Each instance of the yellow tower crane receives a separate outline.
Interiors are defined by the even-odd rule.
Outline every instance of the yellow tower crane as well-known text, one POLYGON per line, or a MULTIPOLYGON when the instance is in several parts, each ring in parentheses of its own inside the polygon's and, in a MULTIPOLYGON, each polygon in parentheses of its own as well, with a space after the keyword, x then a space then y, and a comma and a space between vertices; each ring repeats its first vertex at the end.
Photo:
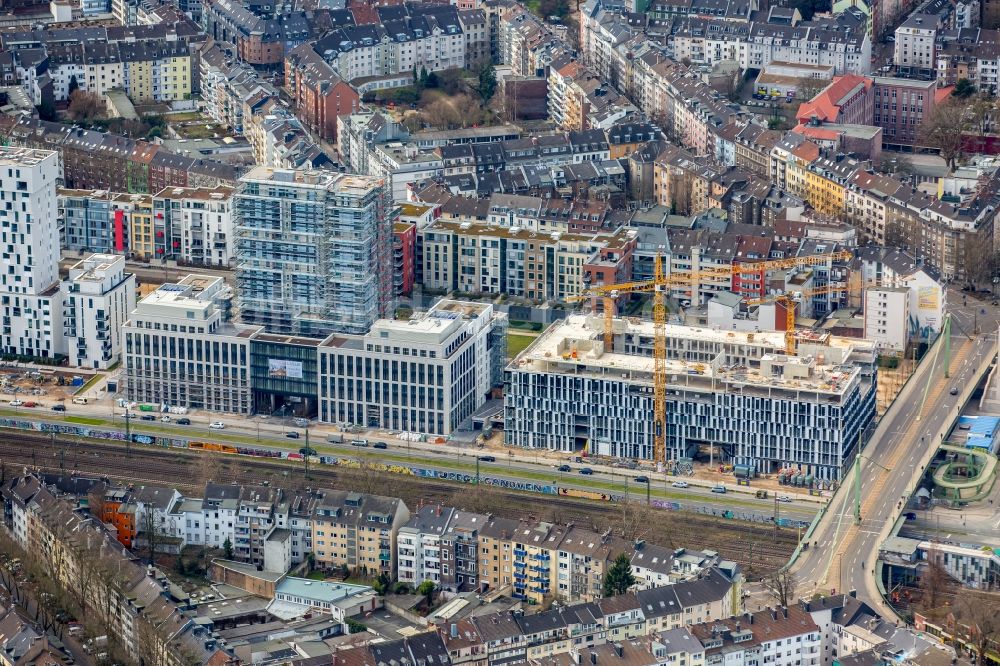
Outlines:
MULTIPOLYGON (((654 258, 654 276, 652 280, 631 282, 591 287, 581 295, 567 299, 570 303, 593 299, 602 298, 604 302, 604 328, 603 337, 606 351, 613 351, 613 321, 616 299, 625 294, 653 292, 654 358, 654 459, 659 468, 666 462, 666 401, 667 385, 665 328, 666 324, 666 301, 668 289, 673 286, 697 284, 709 278, 730 278, 734 275, 758 274, 761 284, 769 271, 825 264, 832 261, 847 261, 853 258, 853 253, 845 251, 831 253, 808 255, 783 259, 742 263, 694 272, 668 276, 664 270, 662 254, 654 258)), ((794 330, 794 309, 790 326, 794 330)), ((790 342, 794 346, 794 333, 790 342)))

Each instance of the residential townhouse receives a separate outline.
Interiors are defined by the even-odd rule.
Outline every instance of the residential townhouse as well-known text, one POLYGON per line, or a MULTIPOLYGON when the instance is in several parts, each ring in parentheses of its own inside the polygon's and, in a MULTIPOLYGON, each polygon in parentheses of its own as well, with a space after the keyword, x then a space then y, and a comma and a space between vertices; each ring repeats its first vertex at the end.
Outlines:
MULTIPOLYGON (((345 81, 360 84, 360 92, 411 84, 414 71, 435 71, 466 67, 466 37, 458 9, 452 5, 422 4, 377 7, 379 22, 374 24, 338 27, 315 43, 314 48, 345 81)), ((482 33, 482 28, 477 24, 476 31, 482 33)))
POLYGON ((317 492, 317 501, 312 520, 313 555, 317 566, 329 569, 346 566, 350 569, 375 575, 386 574, 392 577, 397 571, 397 532, 409 519, 410 511, 400 499, 350 492, 323 489, 317 492))
POLYGON ((821 637, 819 628, 806 611, 796 606, 787 608, 767 609, 754 613, 747 613, 733 617, 706 622, 690 627, 690 631, 705 647, 705 663, 745 666, 762 663, 774 664, 778 666, 818 666, 821 662, 821 637))
POLYGON ((431 581, 437 586, 441 586, 443 569, 442 558, 442 537, 456 509, 437 505, 420 506, 412 515, 409 522, 398 529, 397 536, 397 580, 410 584, 414 589, 425 581, 431 581))
POLYGON ((207 34, 216 41, 234 44, 239 60, 255 67, 279 69, 286 53, 308 40, 311 35, 309 21, 304 11, 293 11, 277 17, 259 17, 242 5, 229 0, 203 0, 201 24, 207 34))
POLYGON ((326 141, 337 142, 338 117, 356 112, 360 104, 360 98, 357 92, 341 78, 310 44, 302 44, 289 52, 285 57, 284 68, 284 86, 292 100, 296 116, 310 129, 326 141))
POLYGON ((209 159, 186 157, 170 153, 158 145, 113 134, 75 128, 58 123, 36 120, 26 116, 16 117, 4 116, 0 121, 0 133, 11 146, 57 150, 61 153, 63 186, 71 189, 102 190, 119 193, 146 194, 157 192, 168 186, 235 186, 241 169, 228 164, 209 159))
POLYGON ((179 600, 165 578, 154 569, 148 570, 133 560, 96 520, 72 510, 67 503, 57 498, 47 489, 25 479, 14 478, 1 489, 6 505, 11 507, 5 515, 20 513, 26 526, 25 532, 11 531, 20 546, 35 556, 54 581, 68 590, 79 590, 81 604, 87 614, 108 626, 108 640, 131 658, 157 662, 169 666, 210 663, 226 646, 212 637, 183 613, 179 600), (80 579, 89 579, 94 582, 82 591, 77 584, 80 579))
POLYGON ((500 10, 497 35, 498 51, 498 62, 511 67, 513 76, 543 76, 546 68, 550 64, 557 53, 571 51, 568 46, 552 27, 520 4, 513 4, 500 10))

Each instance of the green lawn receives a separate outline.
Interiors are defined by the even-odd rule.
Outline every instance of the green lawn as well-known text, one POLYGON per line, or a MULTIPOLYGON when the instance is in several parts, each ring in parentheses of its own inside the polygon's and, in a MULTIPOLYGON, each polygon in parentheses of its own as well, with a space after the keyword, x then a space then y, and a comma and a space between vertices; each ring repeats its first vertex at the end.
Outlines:
POLYGON ((96 374, 81 387, 76 393, 82 395, 93 386, 101 380, 105 376, 99 373, 96 374))
POLYGON ((66 416, 63 420, 69 423, 73 423, 83 425, 87 425, 96 426, 103 425, 107 422, 104 419, 83 417, 79 416, 66 416))
POLYGON ((532 336, 513 333, 509 333, 507 337, 507 354, 508 358, 512 358, 516 356, 530 345, 536 338, 536 336, 532 336))

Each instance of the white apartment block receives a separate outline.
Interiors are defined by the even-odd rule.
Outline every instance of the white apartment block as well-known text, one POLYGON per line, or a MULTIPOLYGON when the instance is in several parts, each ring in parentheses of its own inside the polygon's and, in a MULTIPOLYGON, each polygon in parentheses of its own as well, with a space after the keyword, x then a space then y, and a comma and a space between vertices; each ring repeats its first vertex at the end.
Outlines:
POLYGON ((427 505, 412 514, 408 523, 400 528, 397 533, 397 577, 399 581, 407 583, 414 587, 425 581, 430 580, 440 587, 442 579, 442 538, 455 509, 438 505, 427 505))
POLYGON ((322 53, 325 60, 347 81, 371 77, 378 78, 410 73, 425 68, 428 72, 465 67, 465 34, 458 23, 443 26, 435 23, 431 29, 407 27, 403 21, 394 21, 391 26, 401 26, 401 32, 389 34, 384 26, 352 26, 339 29, 323 40, 323 45, 332 46, 322 53))
POLYGON ((900 354, 905 353, 909 336, 909 289, 902 287, 870 287, 864 291, 864 337, 875 342, 881 350, 900 354))
MULTIPOLYGON (((798 355, 786 356, 783 333, 746 333, 667 325, 667 409, 666 453, 668 461, 692 456, 701 442, 713 442, 728 462, 762 473, 771 473, 790 465, 820 480, 837 480, 857 445, 862 432, 874 417, 875 378, 874 353, 871 343, 825 335, 798 339, 798 355)), ((613 349, 605 349, 603 318, 573 315, 553 325, 508 365, 505 375, 505 431, 508 442, 516 446, 574 452, 587 448, 591 454, 649 460, 653 458, 653 323, 616 319, 613 323, 613 349)))
MULTIPOLYGON (((238 485, 210 483, 206 484, 203 500, 200 501, 201 509, 200 519, 204 545, 214 548, 223 549, 227 540, 233 548, 235 555, 236 543, 236 526, 239 516, 242 487, 238 485)), ((193 521, 197 522, 199 518, 192 514, 193 521)))
POLYGON ((0 152, 0 244, 3 250, 0 277, 0 355, 18 355, 28 357, 52 358, 63 351, 62 298, 59 289, 58 263, 60 255, 60 237, 57 212, 56 181, 60 176, 59 155, 54 151, 1 147, 0 152))
POLYGON ((491 389, 500 384, 505 349, 506 315, 494 312, 492 305, 440 299, 431 309, 408 320, 378 320, 365 336, 330 336, 319 347, 319 421, 442 435, 447 435, 485 402, 491 389))
POLYGON ((214 188, 165 188, 154 196, 154 208, 164 215, 163 225, 169 229, 173 243, 172 251, 175 258, 183 262, 208 266, 229 266, 234 258, 233 209, 233 188, 221 186, 214 188))
POLYGON ((68 277, 62 284, 63 331, 70 365, 98 369, 107 369, 120 360, 122 327, 136 305, 136 282, 134 274, 127 273, 124 255, 92 254, 70 268, 68 277))
POLYGON ((261 329, 253 327, 234 325, 224 320, 223 311, 230 294, 222 278, 189 274, 178 283, 166 283, 140 301, 123 327, 127 398, 133 401, 243 414, 251 412, 251 395, 249 373, 250 341, 261 329))
POLYGON ((913 14, 895 30, 894 59, 895 66, 902 68, 923 69, 936 70, 935 44, 938 17, 929 15, 913 14))

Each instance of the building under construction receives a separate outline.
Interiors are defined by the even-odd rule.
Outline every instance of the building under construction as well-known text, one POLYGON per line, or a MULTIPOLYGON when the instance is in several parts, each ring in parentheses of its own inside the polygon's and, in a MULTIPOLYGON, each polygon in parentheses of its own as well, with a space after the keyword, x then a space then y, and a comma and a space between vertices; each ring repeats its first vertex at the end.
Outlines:
MULTIPOLYGON (((862 433, 875 417, 876 379, 875 351, 872 343, 808 331, 796 333, 797 354, 788 356, 784 332, 740 332, 670 325, 664 327, 666 350, 666 418, 664 462, 696 457, 700 452, 718 462, 732 463, 741 472, 772 473, 790 465, 819 480, 840 480, 844 466, 850 462, 862 433)), ((505 440, 512 445, 570 452, 585 450, 592 454, 651 461, 654 457, 654 324, 649 321, 614 318, 611 348, 606 348, 604 318, 576 314, 551 326, 508 365, 505 380, 505 440)))

